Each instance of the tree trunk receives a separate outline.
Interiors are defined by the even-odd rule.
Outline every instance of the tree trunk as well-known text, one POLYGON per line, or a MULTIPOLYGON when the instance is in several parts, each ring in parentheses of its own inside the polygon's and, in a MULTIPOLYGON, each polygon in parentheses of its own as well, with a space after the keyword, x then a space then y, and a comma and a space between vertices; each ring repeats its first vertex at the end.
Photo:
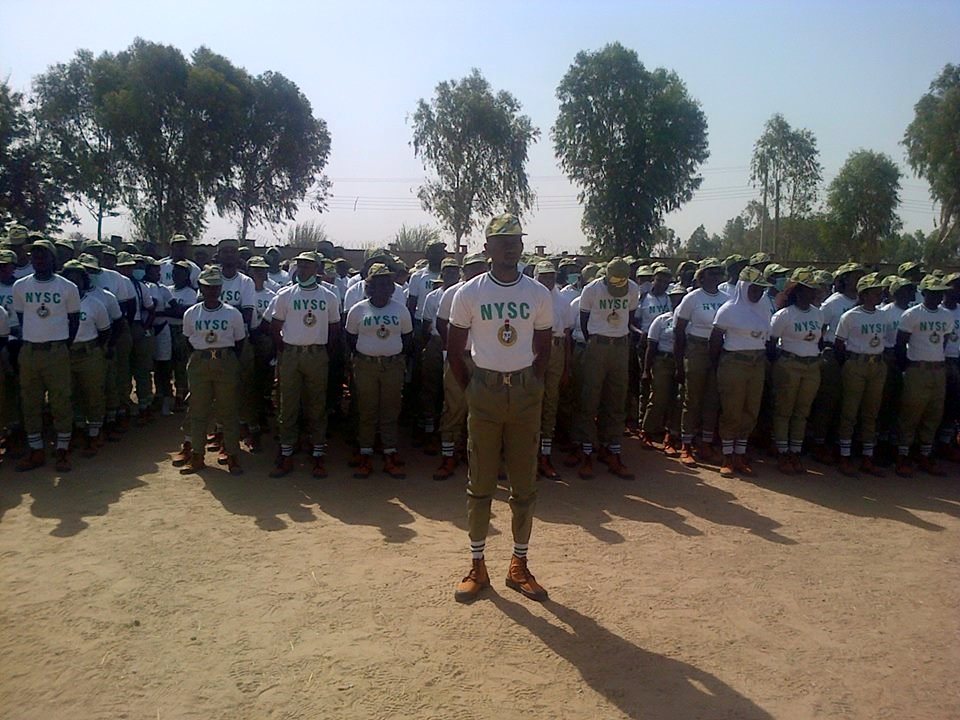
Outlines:
POLYGON ((775 185, 775 203, 774 226, 772 244, 772 253, 775 257, 777 251, 779 232, 780 213, 781 191, 781 186, 779 178, 775 185))
POLYGON ((766 170, 764 173, 763 188, 762 213, 760 227, 760 250, 765 252, 765 224, 767 215, 768 183, 768 176, 766 170))
POLYGON ((242 213, 242 218, 240 232, 240 237, 239 239, 241 243, 245 243, 247 235, 249 224, 249 212, 248 208, 243 208, 242 213))
POLYGON ((98 243, 102 241, 102 224, 104 212, 104 205, 102 197, 98 200, 97 227, 97 241, 98 243))

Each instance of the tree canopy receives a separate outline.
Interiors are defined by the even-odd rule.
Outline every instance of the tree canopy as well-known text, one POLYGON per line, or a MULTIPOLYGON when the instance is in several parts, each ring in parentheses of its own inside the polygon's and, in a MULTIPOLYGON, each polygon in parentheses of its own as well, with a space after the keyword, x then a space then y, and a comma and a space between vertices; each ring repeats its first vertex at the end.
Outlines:
POLYGON ((561 109, 552 131, 555 152, 564 172, 579 188, 584 210, 582 226, 595 252, 607 255, 646 254, 654 244, 653 235, 664 215, 688 202, 702 182, 698 167, 708 158, 706 119, 697 101, 690 97, 683 82, 675 73, 661 68, 648 72, 634 51, 614 42, 597 52, 579 52, 556 90, 561 109))
POLYGON ((540 136, 527 115, 521 114, 521 104, 507 91, 494 92, 479 70, 475 69, 466 78, 438 83, 432 101, 420 100, 412 119, 414 153, 433 174, 419 189, 418 196, 425 211, 433 214, 456 239, 457 244, 476 227, 480 227, 490 215, 507 210, 520 215, 531 208, 534 198, 525 169, 530 145, 540 136))

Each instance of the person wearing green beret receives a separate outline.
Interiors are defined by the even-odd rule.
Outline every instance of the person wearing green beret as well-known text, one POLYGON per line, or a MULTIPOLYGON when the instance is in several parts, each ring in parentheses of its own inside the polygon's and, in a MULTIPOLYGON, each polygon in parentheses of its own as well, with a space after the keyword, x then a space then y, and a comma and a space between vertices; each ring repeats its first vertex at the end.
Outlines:
POLYGON ((138 419, 139 424, 143 425, 150 421, 150 409, 153 399, 153 384, 152 380, 154 347, 153 322, 157 307, 149 287, 145 281, 146 267, 142 258, 122 251, 118 256, 116 267, 120 273, 132 282, 135 295, 135 309, 130 325, 132 344, 128 374, 123 380, 122 397, 125 402, 129 399, 134 385, 138 402, 131 407, 131 414, 138 419))
POLYGON ((880 410, 886 381, 887 367, 883 357, 883 339, 886 329, 886 315, 878 306, 882 295, 882 281, 877 273, 869 273, 857 281, 858 304, 842 315, 836 331, 835 350, 842 360, 840 416, 837 432, 840 454, 839 471, 846 476, 855 477, 858 473, 851 459, 854 430, 858 426, 862 447, 862 460, 858 471, 877 477, 883 477, 883 473, 874 462, 877 418, 880 410))
POLYGON ((732 254, 724 259, 724 268, 727 280, 719 284, 720 291, 728 295, 732 295, 736 288, 739 279, 739 275, 742 270, 748 263, 748 259, 742 255, 738 254, 732 254))
POLYGON ((14 279, 17 280, 30 275, 34 273, 34 268, 30 260, 29 246, 31 241, 35 239, 43 239, 43 234, 31 232, 23 225, 15 224, 7 229, 6 245, 16 253, 16 261, 14 271, 14 279))
POLYGON ((938 433, 937 455, 951 462, 960 462, 960 436, 958 436, 958 421, 960 421, 960 273, 945 274, 942 280, 947 289, 944 293, 942 307, 951 313, 954 319, 953 329, 949 332, 945 349, 946 377, 946 390, 943 416, 938 433))
POLYGON ((679 397, 679 386, 676 380, 676 363, 674 355, 674 312, 687 292, 680 283, 667 287, 666 294, 670 302, 670 311, 657 315, 651 322, 647 330, 646 356, 643 364, 645 379, 650 387, 650 399, 646 406, 642 426, 641 444, 644 449, 656 449, 656 440, 662 436, 662 448, 665 455, 672 458, 679 457, 681 403, 679 397))
POLYGON ((720 401, 719 429, 723 455, 720 474, 728 478, 737 475, 752 476, 754 471, 747 455, 748 440, 755 427, 759 413, 765 379, 766 347, 770 332, 770 316, 763 296, 770 284, 759 269, 750 265, 742 270, 735 295, 717 311, 709 341, 710 362, 717 368, 717 384, 720 401))
POLYGON ((2 247, 0 251, 0 304, 8 313, 10 328, 9 339, 0 353, 5 361, 0 364, 0 382, 3 388, 3 401, 0 407, 0 426, 5 427, 7 431, 5 447, 7 455, 12 458, 19 458, 26 450, 26 437, 23 430, 20 402, 20 391, 17 368, 17 361, 21 345, 19 319, 13 308, 13 286, 16 280, 15 275, 17 255, 10 247, 2 247))
POLYGON ((201 267, 188 257, 192 244, 189 238, 182 234, 174 234, 169 241, 170 254, 160 261, 160 283, 168 287, 174 285, 173 274, 173 268, 178 263, 186 263, 189 267, 189 285, 196 290, 201 267))
POLYGON ((814 441, 813 458, 822 464, 831 465, 835 463, 834 453, 828 441, 835 433, 839 417, 842 381, 839 357, 835 352, 836 330, 841 316, 858 303, 857 281, 866 274, 864 268, 856 263, 845 263, 838 268, 834 275, 836 291, 821 304, 824 327, 824 350, 821 357, 821 383, 810 418, 814 441))
POLYGON ((773 406, 773 436, 777 452, 778 470, 787 476, 806 473, 800 457, 806 433, 807 421, 821 381, 820 359, 823 330, 823 318, 821 310, 814 303, 819 286, 814 272, 806 269, 797 269, 791 276, 785 288, 784 307, 776 312, 771 320, 771 344, 776 350, 776 357, 771 374, 773 406))
POLYGON ((901 317, 897 332, 896 351, 898 363, 904 369, 904 384, 898 415, 898 450, 896 473, 902 477, 911 477, 913 473, 910 455, 915 441, 919 444, 918 468, 927 474, 939 476, 944 474, 932 454, 934 441, 943 416, 946 387, 946 346, 955 327, 955 317, 942 303, 944 294, 950 288, 943 280, 928 274, 918 284, 924 302, 905 311, 901 317))
POLYGON ((897 362, 895 350, 898 326, 903 313, 913 305, 916 295, 915 285, 908 279, 898 276, 890 276, 885 290, 889 301, 881 306, 884 316, 885 329, 884 336, 884 362, 887 368, 886 379, 881 405, 877 420, 877 447, 875 453, 876 464, 892 465, 896 460, 897 417, 903 385, 903 373, 897 362))

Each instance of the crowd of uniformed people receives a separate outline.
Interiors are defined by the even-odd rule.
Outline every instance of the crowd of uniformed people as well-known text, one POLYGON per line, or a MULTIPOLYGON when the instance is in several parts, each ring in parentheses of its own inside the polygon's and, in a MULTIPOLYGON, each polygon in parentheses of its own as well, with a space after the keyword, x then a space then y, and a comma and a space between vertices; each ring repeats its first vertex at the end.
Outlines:
MULTIPOLYGON (((274 415, 278 440, 274 477, 292 472, 297 448, 310 450, 313 475, 324 477, 329 417, 348 430, 355 476, 374 473, 374 454, 382 455, 384 473, 403 478, 402 442, 441 457, 433 479, 449 479, 466 457, 467 404, 450 368, 447 347, 454 300, 462 286, 488 270, 489 257, 479 252, 456 260, 435 242, 412 269, 387 250, 370 251, 357 270, 330 245, 283 262, 277 248, 257 256, 234 239, 222 240, 203 268, 192 260, 190 238, 176 234, 162 260, 120 244, 48 239, 17 224, 7 226, 0 253, 0 342, 4 342, 2 400, 7 456, 18 457, 17 470, 28 470, 46 462, 44 428, 55 435, 56 467, 69 470, 72 448, 87 458, 154 414, 187 411, 182 446, 174 461, 185 473, 201 470, 208 442, 230 472, 240 473, 240 443, 256 453, 274 415), (401 440, 400 422, 413 429, 401 440)), ((831 270, 804 267, 787 269, 763 252, 683 262, 677 267, 628 257, 597 263, 566 256, 539 258, 523 255, 518 269, 544 286, 551 299, 551 351, 545 371, 543 401, 537 428, 539 476, 560 479, 555 450, 581 479, 594 476, 596 459, 614 476, 634 477, 621 458, 625 436, 691 467, 716 464, 725 476, 754 474, 748 449, 769 450, 782 474, 804 473, 806 455, 848 474, 883 475, 882 466, 894 465, 898 475, 944 472, 937 458, 958 462, 960 273, 927 272, 914 261, 885 276, 852 262, 831 270)), ((472 374, 477 360, 503 346, 468 338, 465 359, 472 374)), ((490 310, 508 327, 513 308, 492 303, 490 310)))

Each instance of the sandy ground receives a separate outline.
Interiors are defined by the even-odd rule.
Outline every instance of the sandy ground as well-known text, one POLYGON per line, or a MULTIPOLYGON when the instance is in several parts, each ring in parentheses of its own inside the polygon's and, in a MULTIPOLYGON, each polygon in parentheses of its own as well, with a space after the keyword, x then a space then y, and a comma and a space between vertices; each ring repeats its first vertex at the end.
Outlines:
POLYGON ((542 483, 530 563, 552 598, 543 606, 526 600, 502 585, 509 554, 509 512, 501 492, 487 555, 495 588, 471 607, 455 604, 451 592, 467 566, 462 475, 441 485, 428 478, 436 461, 411 454, 410 479, 353 480, 345 466, 346 449, 335 442, 331 479, 312 481, 304 467, 282 481, 267 478, 270 455, 244 456, 246 475, 236 479, 215 466, 200 477, 180 477, 168 462, 179 438, 172 418, 138 431, 91 462, 76 458, 74 472, 59 479, 50 467, 26 475, 0 470, 0 716, 12 720, 128 718, 459 718, 885 718, 960 718, 960 563, 960 477, 848 481, 833 475, 783 479, 767 464, 754 481, 723 480, 711 470, 690 471, 628 443, 627 458, 640 477, 633 483, 602 475, 592 482, 542 483))

